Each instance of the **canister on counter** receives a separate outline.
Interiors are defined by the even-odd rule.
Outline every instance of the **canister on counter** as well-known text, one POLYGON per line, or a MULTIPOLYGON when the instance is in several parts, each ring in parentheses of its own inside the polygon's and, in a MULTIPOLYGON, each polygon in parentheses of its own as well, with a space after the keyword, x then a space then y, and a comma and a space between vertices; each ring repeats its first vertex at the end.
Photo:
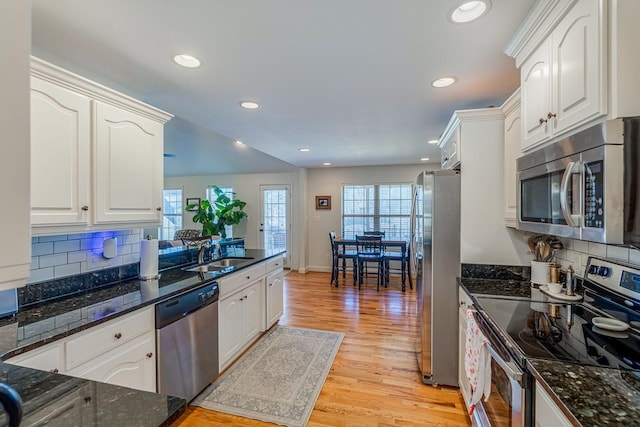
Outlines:
POLYGON ((560 265, 555 263, 550 265, 550 282, 553 283, 559 283, 560 277, 560 265))

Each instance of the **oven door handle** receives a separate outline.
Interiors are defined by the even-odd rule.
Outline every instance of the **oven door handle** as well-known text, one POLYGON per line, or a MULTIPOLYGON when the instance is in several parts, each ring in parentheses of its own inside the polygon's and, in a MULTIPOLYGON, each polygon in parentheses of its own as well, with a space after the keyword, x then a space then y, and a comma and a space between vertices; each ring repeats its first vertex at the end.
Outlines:
MULTIPOLYGON (((573 227, 578 227, 581 219, 581 215, 572 215, 571 208, 569 205, 568 194, 568 188, 571 177, 574 173, 582 173, 582 166, 580 162, 569 162, 565 170, 561 181, 560 190, 560 205, 563 216, 568 226, 573 227)), ((578 206, 581 206, 581 200, 577 201, 578 206)))
POLYGON ((508 362, 503 359, 496 351, 491 344, 487 343, 486 345, 489 352, 494 361, 503 369, 508 377, 519 384, 522 384, 523 374, 516 365, 512 362, 508 362))

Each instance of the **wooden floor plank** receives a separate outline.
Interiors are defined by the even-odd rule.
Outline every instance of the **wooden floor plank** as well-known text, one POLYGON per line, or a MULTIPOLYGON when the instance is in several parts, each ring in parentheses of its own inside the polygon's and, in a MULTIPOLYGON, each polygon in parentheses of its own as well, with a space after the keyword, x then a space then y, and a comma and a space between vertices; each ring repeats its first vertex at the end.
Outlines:
MULTIPOLYGON (((338 289, 329 284, 330 273, 309 273, 305 275, 293 272, 285 275, 285 313, 278 324, 344 332, 345 337, 309 420, 309 427, 334 426, 390 427, 437 426, 470 426, 462 398, 457 388, 428 386, 421 382, 415 355, 416 315, 415 291, 401 292, 399 280, 393 276, 389 287, 377 292, 375 282, 371 280, 359 291, 353 285, 349 274, 338 289)), ((271 426, 272 424, 190 406, 173 427, 223 426, 271 426)))

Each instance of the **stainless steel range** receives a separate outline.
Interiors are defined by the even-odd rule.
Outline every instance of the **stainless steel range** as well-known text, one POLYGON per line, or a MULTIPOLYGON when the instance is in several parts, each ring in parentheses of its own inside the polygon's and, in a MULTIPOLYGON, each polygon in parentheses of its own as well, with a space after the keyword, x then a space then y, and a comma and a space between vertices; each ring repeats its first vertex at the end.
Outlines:
POLYGON ((484 425, 518 425, 530 425, 532 417, 532 381, 526 367, 526 359, 558 360, 562 362, 626 370, 632 375, 640 379, 640 267, 592 257, 588 261, 583 281, 584 299, 578 302, 569 302, 549 297, 536 289, 532 289, 531 299, 518 299, 476 295, 476 319, 480 328, 489 340, 491 345, 493 388, 499 392, 491 394, 492 404, 483 404, 478 415, 485 418, 484 425))

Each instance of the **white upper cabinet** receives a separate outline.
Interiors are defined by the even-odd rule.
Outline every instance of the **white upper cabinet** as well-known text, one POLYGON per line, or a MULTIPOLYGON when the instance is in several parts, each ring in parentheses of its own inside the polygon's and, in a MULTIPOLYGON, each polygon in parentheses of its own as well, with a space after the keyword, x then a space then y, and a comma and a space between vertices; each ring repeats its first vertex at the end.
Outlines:
POLYGON ((521 79, 523 122, 523 136, 522 151, 528 150, 540 144, 552 137, 569 131, 590 120, 606 115, 605 95, 603 82, 606 77, 605 51, 601 21, 603 12, 599 0, 581 0, 572 8, 557 25, 554 30, 531 54, 521 67, 521 79))
POLYGON ((161 219, 163 171, 163 125, 139 115, 101 102, 96 102, 95 184, 96 206, 95 223, 132 222, 153 222, 161 219))
POLYGON ((91 100, 85 96, 35 77, 31 77, 31 225, 85 225, 89 223, 90 187, 90 157, 91 129, 90 124, 91 100))
POLYGON ((515 58, 521 73, 522 119, 522 151, 548 144, 605 120, 640 115, 640 87, 637 83, 637 71, 640 67, 640 52, 637 48, 637 42, 640 38, 640 28, 637 24, 637 18, 640 14, 640 2, 632 0, 609 1, 605 0, 537 0, 505 52, 515 58))
POLYGON ((162 218, 163 146, 164 123, 173 116, 162 111, 36 58, 31 60, 31 222, 33 235, 54 234, 111 228, 118 226, 151 226, 159 224, 162 218))
POLYGON ((461 156, 461 127, 459 118, 454 114, 451 119, 440 138, 438 144, 441 150, 441 169, 454 169, 460 166, 462 157, 461 156))
POLYGON ((504 212, 505 226, 516 228, 517 210, 517 193, 516 162, 521 152, 521 104, 520 91, 519 89, 500 107, 505 115, 504 126, 504 212))

